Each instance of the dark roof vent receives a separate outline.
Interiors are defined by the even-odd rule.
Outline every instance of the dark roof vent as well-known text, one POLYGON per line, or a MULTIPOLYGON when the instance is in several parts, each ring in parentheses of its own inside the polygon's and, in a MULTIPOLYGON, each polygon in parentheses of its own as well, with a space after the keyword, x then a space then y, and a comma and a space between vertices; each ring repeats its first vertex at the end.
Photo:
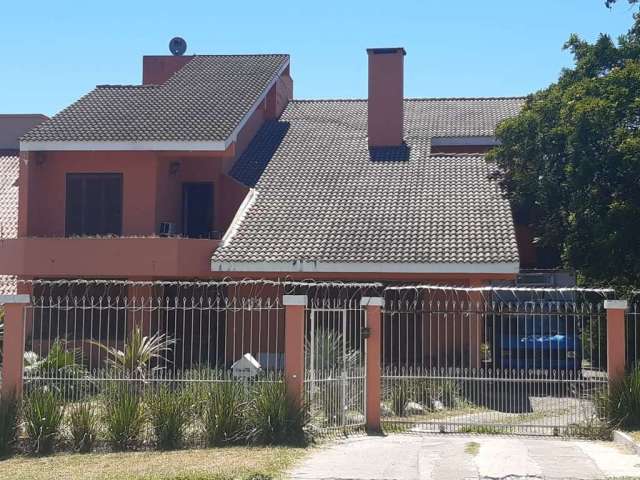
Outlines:
POLYGON ((176 56, 180 56, 184 54, 186 50, 187 46, 186 42, 183 38, 179 37, 175 37, 171 39, 169 45, 169 49, 172 54, 176 56))

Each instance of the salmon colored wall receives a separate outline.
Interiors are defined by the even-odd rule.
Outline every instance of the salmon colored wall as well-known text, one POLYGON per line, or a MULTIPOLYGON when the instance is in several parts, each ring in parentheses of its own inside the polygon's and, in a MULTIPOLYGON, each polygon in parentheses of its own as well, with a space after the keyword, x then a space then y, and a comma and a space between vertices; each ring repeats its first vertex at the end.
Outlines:
POLYGON ((218 180, 218 191, 221 197, 218 203, 219 207, 217 212, 218 216, 218 223, 222 232, 225 232, 234 218, 240 206, 244 200, 250 189, 233 178, 227 175, 221 174, 218 180))
POLYGON ((182 232, 182 200, 183 184, 187 182, 212 182, 214 186, 214 222, 213 229, 218 230, 218 209, 224 200, 219 191, 219 180, 223 167, 220 159, 204 158, 190 158, 169 157, 159 159, 158 177, 158 191, 162 194, 158 196, 157 213, 159 222, 176 222, 178 232, 182 232), (175 162, 179 165, 175 174, 170 173, 171 164, 175 162))
POLYGON ((240 157, 264 122, 266 118, 266 98, 249 118, 242 129, 238 134, 235 147, 235 157, 228 160, 225 165, 227 171, 231 169, 235 159, 240 157))
POLYGON ((404 100, 403 89, 403 77, 404 49, 398 49, 393 52, 382 53, 376 49, 368 50, 368 67, 369 71, 368 78, 368 142, 370 147, 399 146, 403 141, 404 100))
POLYGON ((214 182, 214 229, 224 232, 249 189, 225 176, 223 161, 213 155, 205 157, 184 157, 179 154, 158 154, 154 152, 45 152, 37 154, 30 154, 28 163, 21 166, 21 212, 28 211, 26 231, 21 231, 21 236, 65 236, 66 173, 123 173, 123 236, 156 234, 161 221, 175 222, 181 232, 182 214, 182 183, 187 182, 214 182), (173 161, 180 165, 174 175, 169 171, 173 161))
POLYGON ((66 173, 97 173, 110 172, 123 174, 123 235, 147 235, 155 232, 156 228, 155 203, 157 194, 155 181, 157 165, 155 154, 147 152, 43 152, 33 157, 35 161, 29 161, 28 236, 65 236, 66 173))
POLYGON ((143 56, 143 78, 142 82, 144 85, 153 84, 163 84, 168 78, 194 58, 194 56, 182 56, 164 55, 162 56, 143 56))

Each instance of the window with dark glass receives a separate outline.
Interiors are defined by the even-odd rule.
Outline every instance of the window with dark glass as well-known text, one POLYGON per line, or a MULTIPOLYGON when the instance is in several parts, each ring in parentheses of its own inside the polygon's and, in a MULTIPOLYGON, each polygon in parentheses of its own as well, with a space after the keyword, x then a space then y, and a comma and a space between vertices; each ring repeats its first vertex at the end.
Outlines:
POLYGON ((102 173, 94 174, 75 173, 66 175, 66 236, 99 235, 121 235, 122 231, 122 175, 115 173, 102 173))

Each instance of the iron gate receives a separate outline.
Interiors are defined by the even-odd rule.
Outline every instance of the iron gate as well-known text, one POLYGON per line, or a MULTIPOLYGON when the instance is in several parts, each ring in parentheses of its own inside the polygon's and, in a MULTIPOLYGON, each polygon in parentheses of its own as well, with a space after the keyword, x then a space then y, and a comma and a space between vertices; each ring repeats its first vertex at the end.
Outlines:
POLYGON ((383 424, 389 429, 470 433, 518 433, 548 435, 592 435, 603 427, 601 401, 608 387, 606 368, 606 317, 601 298, 590 299, 566 292, 500 291, 444 289, 411 290, 387 296, 383 322, 382 366, 383 424))
POLYGON ((366 384, 365 377, 365 351, 362 331, 365 326, 365 315, 358 301, 338 299, 312 299, 306 315, 305 326, 305 396, 310 413, 312 427, 321 432, 349 431, 365 427, 366 384))

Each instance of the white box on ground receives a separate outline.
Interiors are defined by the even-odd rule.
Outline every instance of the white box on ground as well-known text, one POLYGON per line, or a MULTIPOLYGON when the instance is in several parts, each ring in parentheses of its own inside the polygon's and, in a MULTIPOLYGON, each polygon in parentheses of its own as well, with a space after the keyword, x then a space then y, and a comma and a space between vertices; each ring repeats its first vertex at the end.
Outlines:
POLYGON ((261 365, 250 353, 246 353, 242 358, 233 363, 231 367, 233 376, 236 378, 251 378, 257 375, 261 370, 261 365))

